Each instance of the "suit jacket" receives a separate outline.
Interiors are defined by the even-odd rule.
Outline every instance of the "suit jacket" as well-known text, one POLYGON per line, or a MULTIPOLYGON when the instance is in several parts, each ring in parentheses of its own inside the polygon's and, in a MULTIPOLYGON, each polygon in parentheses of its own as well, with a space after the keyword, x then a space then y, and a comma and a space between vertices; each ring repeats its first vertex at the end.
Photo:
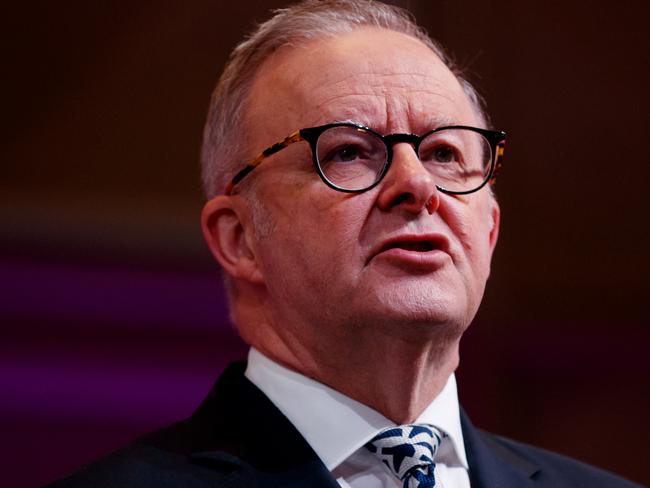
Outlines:
MULTIPOLYGON (((340 486, 297 430, 257 387, 244 377, 245 366, 244 362, 231 364, 217 382, 204 402, 189 419, 147 436, 132 445, 104 458, 49 486, 53 488, 74 487, 113 488, 163 488, 167 487, 206 488, 290 487, 335 488, 340 486)), ((637 485, 598 469, 556 454, 482 432, 471 425, 465 413, 460 413, 472 488, 514 487, 551 488, 587 487, 630 488, 637 485)))

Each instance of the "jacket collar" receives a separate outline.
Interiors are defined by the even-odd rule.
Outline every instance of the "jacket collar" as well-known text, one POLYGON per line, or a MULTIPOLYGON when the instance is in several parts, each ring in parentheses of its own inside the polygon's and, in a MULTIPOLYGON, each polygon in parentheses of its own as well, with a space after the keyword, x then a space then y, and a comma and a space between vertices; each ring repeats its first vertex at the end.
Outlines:
POLYGON ((472 425, 466 413, 461 408, 461 422, 468 461, 471 484, 472 488, 488 488, 498 486, 512 486, 525 487, 533 485, 531 478, 541 469, 539 467, 497 441, 493 436, 483 433, 472 425))
POLYGON ((178 445, 192 463, 232 473, 229 479, 233 486, 308 486, 328 488, 337 488, 338 484, 310 446, 282 413, 269 401, 267 397, 244 376, 246 362, 232 363, 223 373, 203 403, 189 420, 171 428, 173 443, 178 451, 178 445))

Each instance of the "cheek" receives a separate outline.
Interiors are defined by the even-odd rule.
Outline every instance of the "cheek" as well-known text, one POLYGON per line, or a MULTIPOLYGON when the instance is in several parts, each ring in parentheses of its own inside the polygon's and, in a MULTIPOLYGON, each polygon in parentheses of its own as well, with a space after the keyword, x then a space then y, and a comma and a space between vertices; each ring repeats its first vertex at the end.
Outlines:
POLYGON ((276 215, 272 233, 268 237, 266 261, 281 260, 283 266, 290 266, 307 275, 328 275, 345 273, 351 261, 357 258, 359 245, 359 237, 365 218, 363 210, 354 205, 355 201, 346 199, 346 195, 326 188, 328 199, 316 198, 313 191, 309 198, 296 199, 290 209, 286 208, 276 215))
POLYGON ((329 221, 324 229, 324 240, 334 239, 334 245, 340 250, 350 254, 355 253, 359 245, 361 235, 365 220, 365 215, 360 211, 357 213, 349 213, 341 215, 334 219, 329 221))
POLYGON ((314 246, 322 250, 324 254, 350 256, 356 253, 372 201, 368 194, 353 195, 335 191, 321 184, 325 191, 314 192, 312 197, 306 202, 312 210, 309 226, 306 230, 314 241, 314 246))
POLYGON ((473 269, 477 273, 484 271, 488 272, 491 254, 490 245, 490 224, 492 217, 490 213, 490 205, 486 202, 472 202, 458 201, 458 205, 450 206, 446 219, 462 250, 473 269))

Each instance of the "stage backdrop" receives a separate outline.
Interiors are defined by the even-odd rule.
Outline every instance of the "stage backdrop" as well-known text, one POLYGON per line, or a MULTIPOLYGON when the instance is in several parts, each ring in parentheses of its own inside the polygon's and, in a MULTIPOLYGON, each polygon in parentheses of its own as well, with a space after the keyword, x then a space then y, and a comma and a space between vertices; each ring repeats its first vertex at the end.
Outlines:
MULTIPOLYGON (((198 150, 209 94, 229 51, 247 29, 281 3, 272 1, 221 2, 217 1, 91 2, 14 2, 3 8, 3 102, 0 153, 0 461, 4 486, 31 487, 50 481, 148 431, 190 414, 228 361, 245 356, 246 349, 231 327, 218 272, 202 242, 198 217, 202 202, 199 183, 198 150)), ((496 127, 509 133, 505 164, 497 189, 502 211, 502 230, 483 307, 464 341, 459 378, 462 402, 476 423, 484 428, 571 455, 648 484, 648 425, 648 214, 648 4, 643 0, 610 2, 422 1, 407 2, 431 34, 449 47, 485 95, 496 127)))

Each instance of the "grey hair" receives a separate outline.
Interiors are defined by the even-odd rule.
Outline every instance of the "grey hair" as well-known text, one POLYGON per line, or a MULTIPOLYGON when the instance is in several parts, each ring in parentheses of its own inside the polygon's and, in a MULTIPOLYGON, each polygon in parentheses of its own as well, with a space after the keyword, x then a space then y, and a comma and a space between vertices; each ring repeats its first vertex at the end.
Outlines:
POLYGON ((349 33, 363 27, 383 28, 408 35, 424 43, 442 60, 458 80, 483 123, 488 125, 488 118, 483 98, 479 95, 460 69, 437 42, 433 40, 408 11, 398 7, 371 0, 304 0, 287 8, 275 10, 273 17, 258 26, 254 32, 234 49, 213 92, 204 130, 201 157, 203 190, 207 198, 211 198, 223 191, 229 181, 251 155, 245 154, 247 146, 245 108, 256 73, 268 57, 284 46, 306 43, 314 39, 330 37, 349 33))

